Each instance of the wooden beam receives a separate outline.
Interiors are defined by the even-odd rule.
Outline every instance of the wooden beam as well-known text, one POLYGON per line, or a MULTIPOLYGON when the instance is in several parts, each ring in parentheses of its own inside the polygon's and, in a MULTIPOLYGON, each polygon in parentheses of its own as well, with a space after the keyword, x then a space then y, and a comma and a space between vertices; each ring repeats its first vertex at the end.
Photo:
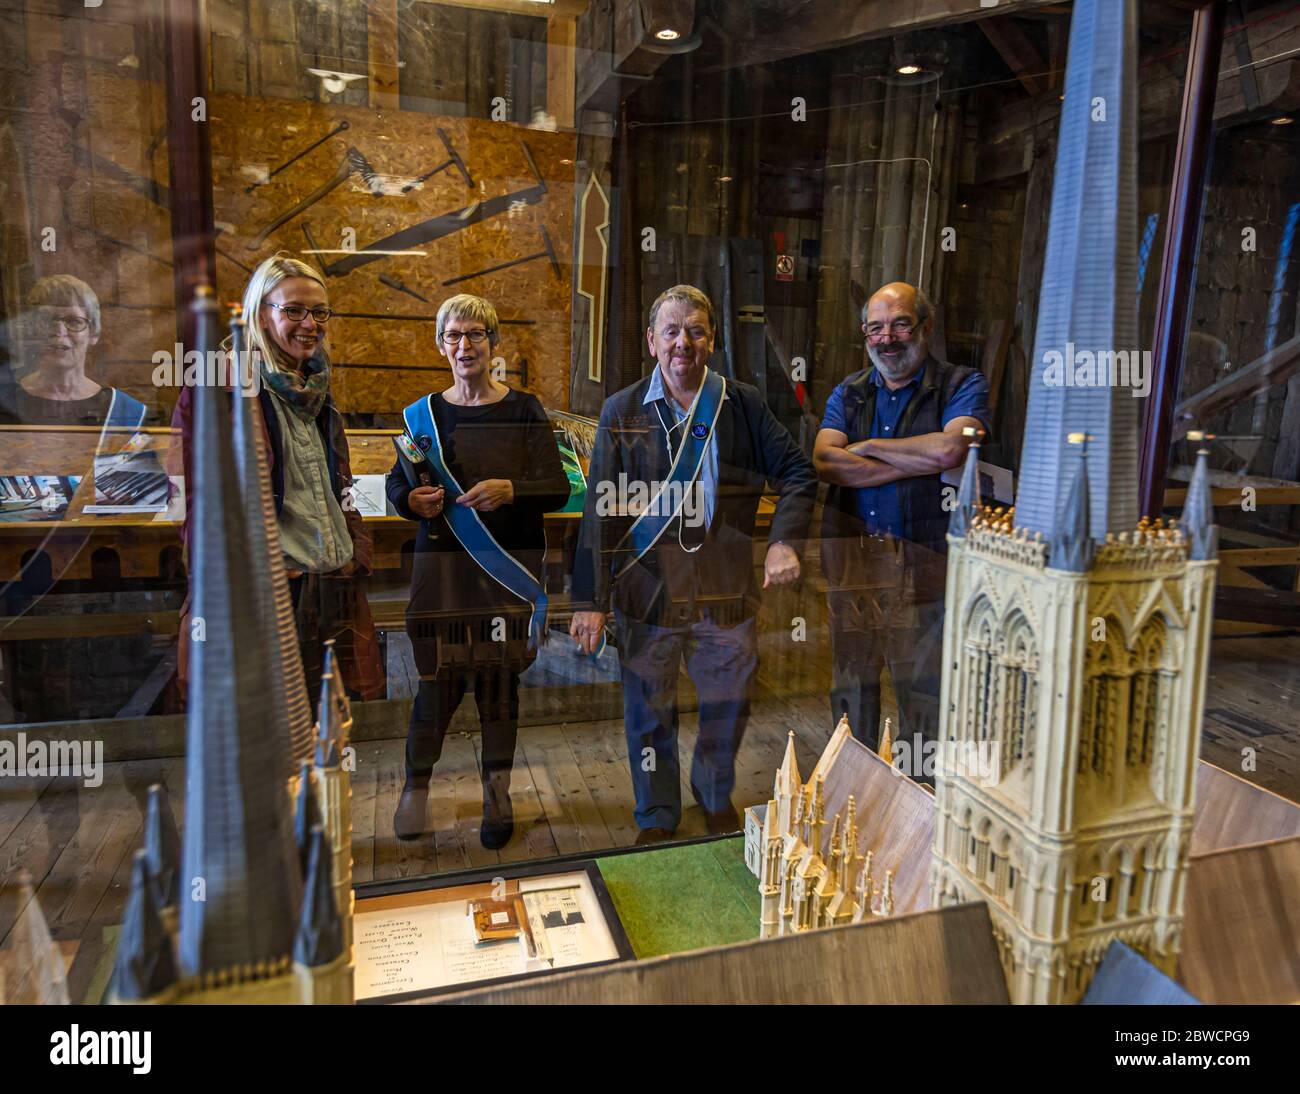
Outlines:
POLYGON ((216 285, 215 235, 212 190, 210 124, 208 115, 207 44, 209 36, 205 5, 199 0, 165 0, 164 17, 166 72, 167 130, 175 303, 178 339, 185 346, 192 345, 192 314, 188 305, 198 284, 216 285))
POLYGON ((369 105, 376 110, 396 110, 400 108, 400 77, 398 39, 398 0, 367 0, 367 45, 369 56, 369 105))
POLYGON ((1216 590, 1214 611, 1216 619, 1240 621, 1286 627, 1300 627, 1300 593, 1275 590, 1234 587, 1224 587, 1216 590))
MULTIPOLYGON (((747 65, 770 62, 806 53, 838 48, 857 42, 988 17, 994 11, 985 0, 865 0, 849 5, 840 0, 809 0, 788 6, 784 21, 773 25, 767 21, 771 8, 762 13, 765 20, 761 26, 754 25, 754 10, 749 0, 734 0, 713 13, 714 20, 731 31, 735 46, 726 66, 747 65)), ((1002 0, 995 8, 999 16, 1047 7, 1050 0, 1002 0)))
POLYGON ((554 118, 561 129, 573 129, 575 117, 576 65, 576 19, 569 17, 553 17, 547 20, 547 112, 554 118))
POLYGON ((591 0, 551 0, 547 3, 542 0, 423 0, 438 5, 473 9, 489 12, 524 15, 549 19, 554 17, 575 18, 587 10, 591 0))
POLYGON ((1147 404, 1140 457, 1139 511, 1153 517, 1160 513, 1177 396, 1181 379, 1189 321, 1205 187, 1213 138, 1213 115, 1223 43, 1224 0, 1212 0, 1194 14, 1189 49, 1177 149, 1169 205, 1154 332, 1152 389, 1147 404))
POLYGON ((1244 400, 1278 385, 1286 383, 1294 376, 1300 373, 1300 335, 1296 335, 1255 360, 1185 400, 1175 408, 1172 439, 1179 439, 1193 426, 1244 400))
MULTIPOLYGON (((1279 58, 1254 70, 1259 98, 1259 112, 1248 109, 1232 42, 1225 43, 1214 109, 1215 124, 1219 126, 1248 122, 1260 112, 1294 109, 1294 73, 1300 64, 1291 56, 1300 45, 1300 20, 1285 18, 1288 2, 1253 13, 1254 23, 1243 31, 1255 58, 1279 58)), ((1033 99, 1015 99, 991 116, 982 128, 974 181, 977 185, 1003 182, 1024 173, 1031 158, 1031 148, 1049 132, 1053 135, 1059 127, 1059 86, 1033 99)), ((1172 133, 1184 84, 1183 71, 1165 62, 1151 64, 1140 71, 1139 133, 1144 144, 1172 133)), ((1050 65, 1054 69, 1063 69, 1063 62, 1050 65)))
POLYGON ((1029 94, 1037 95, 1048 89, 1047 64, 1030 38, 1013 18, 982 19, 978 25, 1029 94))

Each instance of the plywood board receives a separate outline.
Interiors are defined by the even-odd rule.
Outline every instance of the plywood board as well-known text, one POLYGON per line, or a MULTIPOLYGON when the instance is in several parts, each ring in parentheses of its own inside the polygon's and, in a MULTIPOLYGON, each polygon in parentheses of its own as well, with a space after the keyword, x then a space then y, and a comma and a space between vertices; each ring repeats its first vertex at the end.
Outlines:
POLYGON ((1254 843, 1300 836, 1300 806, 1282 797, 1202 760, 1197 773, 1195 816, 1191 848, 1193 856, 1254 843))
POLYGON ((430 1002, 474 1004, 1007 1004, 1006 986, 985 904, 969 904, 849 926, 690 952, 441 997, 430 1002))
POLYGON ((218 238, 218 287, 221 300, 238 299, 251 268, 280 249, 323 268, 347 255, 314 255, 303 222, 321 250, 363 249, 415 224, 512 194, 522 195, 495 214, 426 242, 390 248, 411 253, 382 258, 326 278, 335 317, 329 325, 330 353, 339 366, 331 384, 340 411, 394 415, 422 394, 449 386, 450 374, 436 344, 433 319, 442 300, 461 291, 483 295, 495 304, 503 321, 502 342, 494 352, 506 360, 506 383, 532 391, 549 407, 568 408, 571 232, 576 137, 483 118, 436 116, 416 111, 376 110, 337 103, 293 102, 225 95, 211 102, 214 218, 226 228, 218 238), (356 149, 372 173, 354 170, 318 201, 261 239, 266 228, 348 168, 348 149, 356 149), (443 282, 545 251, 543 229, 549 236, 559 271, 544 257, 447 287, 443 282), (440 131, 468 170, 473 186, 451 165, 404 192, 402 187, 450 159, 440 131), (348 127, 248 193, 248 187, 345 122, 348 127), (527 383, 518 373, 527 359, 527 383), (404 285, 426 301, 392 286, 404 285))
POLYGON ((1197 998, 1209 1004, 1300 1004, 1300 841, 1300 837, 1192 857, 1188 873, 1182 951, 1177 979, 1197 998))

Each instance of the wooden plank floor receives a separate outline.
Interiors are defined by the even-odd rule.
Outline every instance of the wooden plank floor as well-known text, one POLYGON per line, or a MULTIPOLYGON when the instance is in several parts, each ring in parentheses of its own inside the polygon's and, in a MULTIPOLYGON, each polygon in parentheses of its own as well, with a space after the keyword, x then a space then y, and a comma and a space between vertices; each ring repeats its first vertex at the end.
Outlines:
MULTIPOLYGON (((403 780, 403 741, 391 740, 359 744, 353 787, 354 879, 358 882, 415 876, 629 846, 636 837, 632 791, 622 725, 619 721, 576 722, 521 728, 512 788, 517 831, 501 851, 484 850, 478 839, 481 805, 477 735, 450 735, 432 785, 428 836, 408 843, 394 839, 392 819, 403 780)), ((124 908, 133 851, 139 846, 145 788, 155 780, 167 785, 179 821, 183 810, 184 766, 181 759, 106 764, 103 786, 73 789, 66 780, 0 778, 0 946, 20 914, 16 880, 25 869, 31 876, 54 937, 74 954, 69 976, 72 999, 81 1000, 103 964, 124 908)), ((1300 636, 1216 640, 1207 691, 1203 754, 1206 759, 1293 800, 1300 800, 1300 636)), ((776 663, 775 651, 764 643, 764 666, 749 728, 737 759, 736 808, 766 800, 789 733, 793 731, 800 770, 809 771, 831 731, 823 657, 802 655, 796 665, 776 663)), ((680 836, 704 834, 704 815, 691 799, 687 782, 698 722, 695 714, 682 714, 679 745, 684 809, 680 836)))

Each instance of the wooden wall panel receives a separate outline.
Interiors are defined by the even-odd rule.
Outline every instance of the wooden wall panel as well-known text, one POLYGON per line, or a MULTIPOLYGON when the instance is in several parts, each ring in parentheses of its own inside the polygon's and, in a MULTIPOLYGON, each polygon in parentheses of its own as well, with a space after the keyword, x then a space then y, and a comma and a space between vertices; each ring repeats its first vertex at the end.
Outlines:
MULTIPOLYGON (((330 345, 337 364, 334 394, 343 412, 390 417, 422 393, 445 386, 450 377, 435 344, 433 319, 440 301, 457 292, 475 292, 493 301, 505 323, 499 354, 507 360, 508 382, 534 392, 548 407, 568 408, 571 233, 574 135, 542 132, 488 119, 431 116, 411 111, 376 112, 363 108, 305 102, 291 104, 223 95, 212 102, 214 195, 217 223, 227 228, 218 238, 218 287, 222 300, 236 299, 247 279, 247 269, 281 249, 324 267, 343 255, 310 256, 304 221, 321 249, 341 248, 345 228, 354 230, 357 250, 421 221, 538 184, 520 142, 525 142, 548 189, 537 204, 520 203, 499 215, 418 247, 425 255, 384 258, 327 279, 332 307, 343 315, 331 322, 330 345), (416 178, 448 158, 436 129, 442 127, 476 183, 472 190, 453 167, 442 171, 408 193, 375 194, 360 174, 353 173, 321 200, 254 245, 265 227, 332 178, 351 147, 358 149, 379 176, 416 178), (548 233, 560 264, 558 277, 546 257, 449 287, 444 281, 545 250, 542 229, 548 233), (249 194, 245 187, 262 172, 274 169, 344 120, 349 127, 249 194), (427 298, 427 304, 378 280, 381 273, 427 298), (526 358, 529 382, 523 384, 518 371, 526 358)), ((375 189, 401 191, 389 181, 375 183, 375 189)))

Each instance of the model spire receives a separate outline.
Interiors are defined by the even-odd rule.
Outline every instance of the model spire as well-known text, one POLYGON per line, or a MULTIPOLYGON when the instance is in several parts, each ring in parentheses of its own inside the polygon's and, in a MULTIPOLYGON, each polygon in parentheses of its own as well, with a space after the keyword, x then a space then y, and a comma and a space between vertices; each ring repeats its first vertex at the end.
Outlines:
POLYGON ((147 852, 142 849, 135 852, 132 870, 132 880, 109 990, 118 1001, 128 1002, 145 1000, 164 991, 177 981, 177 971, 170 938, 162 921, 158 899, 157 878, 151 877, 147 852))
POLYGON ((311 765, 305 762, 301 765, 298 796, 296 806, 294 831, 303 877, 307 878, 313 829, 324 824, 316 794, 311 765))
POLYGON ((315 967, 328 964, 338 958, 343 951, 343 930, 334 896, 331 864, 332 852, 323 828, 317 825, 311 832, 306 886, 299 925, 293 948, 294 961, 307 967, 315 967))
POLYGON ((1090 535, 1090 495, 1087 470, 1086 435, 1075 433, 1068 437, 1070 444, 1079 446, 1079 461, 1072 477, 1072 484, 1066 499, 1058 530, 1050 545, 1049 565, 1056 570, 1080 573, 1088 570, 1092 560, 1092 541, 1090 535))
MULTIPOLYGON (((186 977, 273 965, 290 955, 303 891, 285 789, 287 728, 283 723, 268 725, 268 717, 283 719, 282 683, 273 679, 273 660, 266 652, 279 641, 272 620, 244 590, 252 574, 267 567, 267 556, 251 553, 248 522, 231 441, 231 396, 213 386, 194 389, 191 583, 192 615, 204 625, 202 640, 192 641, 187 720, 187 791, 182 883, 186 897, 179 906, 181 971, 186 977), (190 890, 202 886, 201 900, 190 890)), ((199 286, 194 305, 199 355, 213 350, 217 309, 210 287, 199 286)), ((265 528, 256 539, 266 550, 265 528)))
POLYGON ((798 792, 802 784, 797 763, 793 731, 789 731, 785 753, 783 759, 776 776, 776 791, 778 798, 782 793, 793 794, 798 792))
POLYGON ((0 1003, 34 1005, 68 1005, 69 1001, 62 953, 53 941, 39 903, 34 893, 30 873, 24 869, 19 872, 17 898, 21 909, 14 923, 9 950, 10 985, 6 986, 0 977, 0 1003))
MULTIPOLYGON (((1209 481, 1208 458, 1208 449, 1202 445, 1197 450, 1195 467, 1188 487, 1182 521, 1184 532, 1189 541, 1189 559, 1197 561, 1217 558, 1218 530, 1214 522, 1211 489, 1209 481)), ((1189 431, 1188 440, 1199 442, 1208 439, 1204 433, 1189 431)))
POLYGON ((1082 0, 1073 6, 1061 119, 1016 506, 1017 524, 1054 543, 1074 518, 1064 500, 1076 477, 1066 433, 1080 429, 1094 438, 1089 454, 1088 526, 1093 541, 1104 542, 1107 533, 1131 530, 1137 524, 1138 409, 1143 369, 1137 319, 1137 165, 1136 9, 1131 2, 1082 0))
POLYGON ((955 536, 965 536, 981 503, 978 468, 979 454, 978 430, 971 427, 964 427, 963 436, 974 438, 968 447, 956 504, 950 519, 949 533, 955 536))
POLYGON ((328 644, 325 658, 326 670, 322 673, 316 741, 315 762, 318 767, 337 767, 341 761, 341 755, 352 721, 349 702, 334 671, 329 670, 334 661, 328 644))
MULTIPOLYGON (((256 605, 267 640, 262 652, 268 664, 271 682, 269 714, 283 752, 282 768, 285 779, 292 776, 301 760, 311 756, 311 719, 287 578, 285 573, 266 454, 261 409, 257 396, 256 375, 242 376, 242 367, 236 374, 239 380, 231 406, 232 445, 251 557, 263 561, 242 579, 240 589, 256 605)), ((257 367, 246 352, 244 319, 237 305, 230 326, 231 351, 237 366, 247 362, 250 368, 257 367)))
POLYGON ((878 751, 879 756, 892 766, 893 743, 892 730, 892 719, 886 718, 883 732, 880 741, 878 751))
POLYGON ((154 888, 154 896, 158 908, 175 908, 179 902, 181 841, 164 786, 154 783, 148 789, 144 832, 144 849, 150 882, 154 888))

